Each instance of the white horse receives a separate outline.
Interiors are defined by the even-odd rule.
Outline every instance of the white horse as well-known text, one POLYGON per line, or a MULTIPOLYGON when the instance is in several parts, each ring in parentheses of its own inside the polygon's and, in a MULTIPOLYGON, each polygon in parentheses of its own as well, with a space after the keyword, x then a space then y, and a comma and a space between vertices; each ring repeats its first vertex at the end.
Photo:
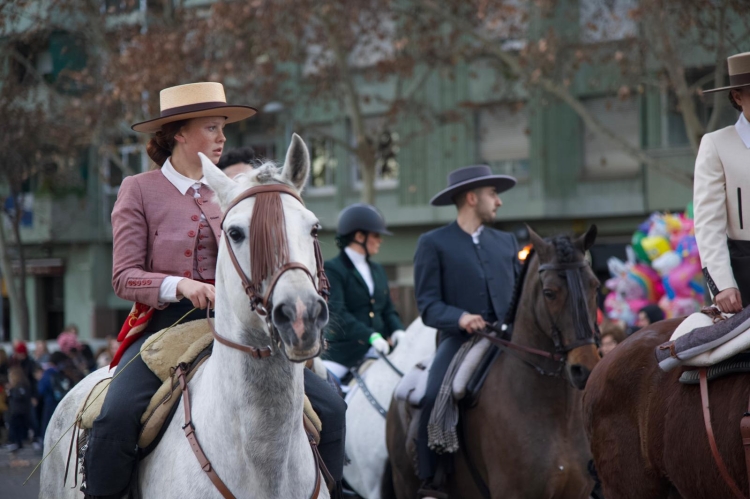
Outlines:
MULTIPOLYGON (((237 498, 309 498, 314 492, 317 477, 313 454, 302 424, 303 404, 303 363, 293 362, 315 355, 321 347, 321 332, 328 319, 328 311, 309 276, 299 268, 282 274, 271 294, 270 316, 280 341, 274 341, 264 319, 252 310, 238 273, 228 256, 227 243, 231 244, 243 272, 251 278, 249 239, 254 233, 249 221, 259 198, 248 198, 230 209, 224 221, 216 272, 216 331, 231 341, 261 349, 270 345, 272 352, 269 357, 257 358, 214 341, 213 353, 189 383, 193 422, 199 442, 217 474, 237 498)), ((199 464, 182 430, 184 422, 183 397, 158 447, 140 463, 139 484, 144 498, 222 498, 199 464)), ((307 181, 310 167, 309 153, 302 139, 294 134, 282 171, 271 164, 264 165, 248 175, 232 180, 202 155, 203 172, 223 211, 247 188, 263 184, 286 184, 299 193, 307 181)), ((314 234, 318 224, 317 217, 292 196, 280 193, 290 262, 300 262, 315 276, 314 234)), ((42 465, 40 498, 81 498, 83 493, 63 483, 69 438, 65 438, 42 465)), ((50 449, 72 422, 83 398, 94 383, 108 375, 105 368, 90 375, 70 392, 58 407, 50 423, 45 440, 45 449, 50 449)), ((322 482, 319 498, 329 498, 326 485, 322 482)), ((265 293, 270 278, 262 285, 265 293)))
MULTIPOLYGON (((388 459, 385 437, 386 420, 369 401, 359 386, 355 385, 349 393, 346 400, 348 405, 346 420, 347 424, 346 453, 351 462, 344 467, 344 477, 349 484, 358 494, 366 499, 381 499, 381 482, 388 459)), ((436 330, 424 325, 419 317, 407 328, 404 336, 387 359, 404 374, 420 361, 429 357, 435 352, 436 330)), ((364 374, 365 384, 377 402, 387 411, 394 391, 401 378, 383 359, 377 359, 364 374)))

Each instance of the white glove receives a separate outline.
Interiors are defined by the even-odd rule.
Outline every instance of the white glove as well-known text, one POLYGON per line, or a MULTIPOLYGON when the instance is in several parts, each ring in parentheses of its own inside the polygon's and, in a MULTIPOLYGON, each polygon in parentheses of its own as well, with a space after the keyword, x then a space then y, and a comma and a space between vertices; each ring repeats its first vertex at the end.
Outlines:
POLYGON ((404 337, 406 335, 405 331, 401 330, 397 330, 392 333, 390 337, 394 347, 398 345, 404 337))
POLYGON ((371 334, 370 339, 370 344, 376 351, 385 355, 389 354, 390 348, 389 343, 383 338, 381 334, 376 332, 371 334))

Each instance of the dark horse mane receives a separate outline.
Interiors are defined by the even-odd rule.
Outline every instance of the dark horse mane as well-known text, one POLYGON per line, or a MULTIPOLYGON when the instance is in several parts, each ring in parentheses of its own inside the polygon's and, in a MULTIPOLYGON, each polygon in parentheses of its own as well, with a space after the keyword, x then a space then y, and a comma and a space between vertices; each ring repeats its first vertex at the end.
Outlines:
MULTIPOLYGON (((280 192, 257 193, 249 228, 249 243, 251 266, 250 277, 257 288, 256 292, 260 293, 262 284, 289 260, 289 246, 287 241, 285 219, 282 200, 280 192)), ((278 183, 289 185, 278 178, 278 169, 272 164, 265 164, 257 169, 256 173, 252 177, 261 185, 278 183)))
MULTIPOLYGON (((576 329, 576 338, 583 339, 589 337, 590 333, 584 326, 587 322, 588 309, 579 270, 565 270, 564 274, 567 281, 574 322, 576 329)), ((538 257, 534 248, 532 248, 526 259, 514 286, 513 297, 503 323, 509 326, 515 322, 517 311, 523 291, 525 280, 534 257, 538 257)), ((544 240, 554 245, 557 264, 573 263, 579 260, 578 256, 579 252, 570 237, 565 234, 544 240)))

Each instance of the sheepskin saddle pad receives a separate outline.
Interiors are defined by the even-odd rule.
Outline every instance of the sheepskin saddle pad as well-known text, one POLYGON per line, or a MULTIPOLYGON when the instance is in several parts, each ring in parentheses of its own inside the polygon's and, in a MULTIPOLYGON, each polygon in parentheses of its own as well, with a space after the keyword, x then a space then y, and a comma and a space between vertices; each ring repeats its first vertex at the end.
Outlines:
MULTIPOLYGON (((168 424, 174 414, 177 404, 181 397, 181 391, 179 381, 176 376, 172 376, 175 367, 182 363, 188 364, 187 382, 189 382, 198 369, 211 355, 213 344, 213 337, 209 326, 205 320, 197 320, 175 326, 164 333, 155 333, 141 346, 141 357, 148 367, 164 382, 152 398, 147 408, 141 417, 142 428, 137 445, 142 449, 152 449, 152 444, 157 443, 163 428, 168 424)), ((108 377, 102 380, 94 386, 79 409, 77 416, 78 426, 82 429, 91 429, 95 419, 99 416, 106 393, 112 378, 108 377)), ((313 410, 309 400, 305 396, 304 414, 314 428, 319 433, 321 429, 321 421, 313 410)), ((319 435, 314 436, 319 440, 319 435)))
MULTIPOLYGON (((481 339, 474 344, 464 358, 456 373, 451 386, 454 400, 458 402, 464 399, 468 395, 475 397, 481 387, 487 372, 497 356, 498 351, 487 339, 481 339)), ((433 356, 418 363, 404 375, 396 389, 394 395, 397 400, 406 401, 413 407, 421 407, 426 392, 427 382, 431 365, 434 358, 433 356)))
POLYGON ((680 365, 703 367, 715 365, 741 352, 750 349, 750 307, 735 315, 722 314, 716 308, 708 308, 701 312, 690 315, 680 324, 671 337, 669 341, 657 347, 655 351, 657 361, 662 370, 668 371, 680 365))

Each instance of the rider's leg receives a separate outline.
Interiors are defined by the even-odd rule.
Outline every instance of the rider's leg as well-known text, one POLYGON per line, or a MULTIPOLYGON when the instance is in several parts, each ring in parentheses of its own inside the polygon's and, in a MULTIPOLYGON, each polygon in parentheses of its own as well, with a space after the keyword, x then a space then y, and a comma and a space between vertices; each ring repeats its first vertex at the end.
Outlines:
POLYGON ((338 482, 342 481, 345 455, 346 409, 346 403, 327 382, 308 369, 304 369, 304 377, 305 393, 309 399, 313 408, 320 418, 322 426, 321 439, 318 449, 324 462, 334 479, 338 482))
POLYGON ((441 339, 429 372, 425 396, 422 403, 417 442, 417 449, 419 469, 419 478, 424 481, 430 481, 434 476, 437 463, 437 454, 428 448, 428 435, 427 428, 431 413, 446 372, 454 356, 464 342, 468 340, 468 336, 456 334, 447 336, 441 339))
POLYGON ((137 443, 141 424, 140 419, 154 394, 162 384, 161 380, 149 369, 139 356, 130 362, 139 352, 142 345, 150 335, 145 335, 126 350, 117 368, 115 375, 122 370, 122 374, 116 377, 111 383, 99 416, 94 422, 93 427, 89 434, 88 445, 85 456, 86 478, 86 494, 92 496, 108 496, 121 493, 127 489, 137 457, 137 443))

